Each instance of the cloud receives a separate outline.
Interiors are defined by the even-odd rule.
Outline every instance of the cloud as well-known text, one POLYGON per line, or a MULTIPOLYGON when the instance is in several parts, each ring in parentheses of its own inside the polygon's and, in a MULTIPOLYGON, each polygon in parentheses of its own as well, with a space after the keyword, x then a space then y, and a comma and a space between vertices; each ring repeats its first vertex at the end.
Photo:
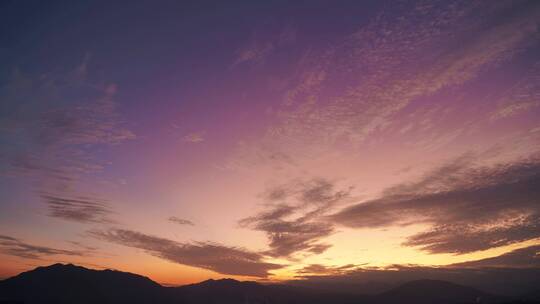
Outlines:
POLYGON ((55 71, 32 75, 26 74, 17 69, 13 71, 10 79, 0 87, 0 139, 5 147, 0 155, 0 162, 6 169, 6 175, 13 177, 22 177, 30 179, 42 191, 72 188, 75 182, 101 171, 109 164, 95 156, 96 148, 118 144, 135 138, 134 134, 127 128, 118 110, 116 99, 118 88, 116 84, 89 79, 87 72, 89 65, 89 56, 86 56, 78 67, 71 69, 59 69, 55 71))
POLYGON ((520 81, 501 96, 497 101, 498 107, 491 114, 491 120, 495 120, 509 118, 519 114, 533 111, 536 108, 540 107, 540 62, 536 62, 526 71, 524 76, 521 77, 520 81))
POLYGON ((168 221, 181 225, 188 225, 193 226, 195 225, 192 221, 184 219, 179 218, 174 216, 168 218, 168 221))
POLYGON ((99 175, 109 163, 97 156, 96 152, 104 147, 119 144, 136 137, 127 127, 119 112, 116 97, 118 90, 117 84, 89 79, 88 74, 90 56, 85 56, 81 64, 74 69, 58 69, 52 72, 30 75, 15 69, 8 81, 0 87, 0 141, 4 143, 0 158, 0 166, 6 169, 2 172, 10 177, 29 180, 42 200, 48 205, 48 216, 81 223, 113 223, 109 217, 112 212, 104 202, 74 194, 78 184, 87 186, 95 182, 99 175))
POLYGON ((93 252, 98 250, 99 248, 93 246, 89 246, 79 242, 75 241, 69 241, 67 242, 74 246, 76 246, 75 247, 84 249, 84 250, 93 252))
POLYGON ((262 61, 266 57, 273 51, 275 47, 273 43, 269 42, 263 43, 255 42, 251 42, 253 43, 237 51, 237 57, 233 64, 233 66, 246 62, 254 61, 257 62, 262 61))
POLYGON ((240 226, 264 232, 268 238, 270 250, 265 253, 274 257, 290 257, 294 254, 300 252, 315 254, 320 254, 332 245, 320 243, 320 240, 334 232, 334 226, 323 220, 322 216, 328 212, 335 206, 350 198, 348 190, 335 190, 333 182, 323 179, 314 179, 307 182, 294 183, 278 186, 268 190, 263 196, 270 204, 265 209, 254 216, 243 219, 239 221, 240 226), (293 199, 295 203, 285 202, 293 199))
POLYGON ((449 266, 459 268, 461 267, 482 268, 488 267, 507 268, 540 268, 540 245, 535 245, 514 250, 495 257, 488 258, 472 261, 453 264, 449 266))
POLYGON ((282 152, 280 147, 273 147, 266 145, 254 145, 249 142, 240 141, 234 153, 234 157, 228 159, 222 168, 226 170, 240 170, 244 168, 251 168, 265 166, 269 166, 276 170, 280 170, 289 167, 299 165, 293 159, 292 155, 288 154, 282 152))
POLYGON ((311 264, 304 267, 297 271, 300 277, 307 275, 342 275, 348 273, 357 268, 361 267, 361 265, 352 264, 348 264, 341 266, 328 266, 320 264, 311 264))
POLYGON ((23 258, 32 259, 41 259, 42 257, 56 255, 82 256, 86 254, 84 251, 58 249, 44 246, 39 246, 26 243, 16 238, 11 237, 3 235, 0 235, 0 251, 6 254, 23 258))
POLYGON ((367 268, 357 265, 329 266, 317 264, 309 265, 297 271, 297 279, 288 283, 309 286, 313 288, 327 288, 331 286, 340 287, 343 291, 356 292, 382 292, 410 281, 424 279, 442 280, 473 287, 496 294, 515 295, 519 296, 537 290, 537 283, 540 278, 539 255, 539 245, 517 249, 496 257, 456 264, 435 267, 412 265, 391 265, 380 268, 373 267, 367 268))
MULTIPOLYGON (((290 74, 290 84, 283 93, 282 104, 272 111, 275 119, 264 135, 253 141, 253 145, 261 148, 241 149, 240 154, 254 154, 250 156, 238 155, 238 159, 257 160, 266 157, 268 161, 272 153, 261 154, 261 150, 276 151, 292 157, 295 163, 345 147, 359 148, 368 141, 380 142, 396 138, 392 135, 381 137, 379 133, 396 129, 409 132, 402 140, 416 140, 413 144, 426 145, 431 151, 450 145, 472 129, 465 127, 483 120, 487 125, 492 109, 500 107, 502 111, 522 112, 537 105, 537 88, 532 87, 526 90, 529 97, 510 105, 500 100, 500 106, 494 103, 485 105, 487 110, 472 116, 467 112, 477 106, 478 90, 472 90, 470 84, 497 68, 504 69, 506 63, 524 50, 530 50, 537 34, 540 6, 533 2, 468 2, 450 1, 427 4, 412 1, 394 5, 386 9, 351 35, 339 38, 326 46, 310 48, 295 65, 290 74), (470 103, 452 123, 459 122, 457 128, 433 128, 427 133, 423 120, 405 118, 409 111, 424 103, 431 109, 442 103, 441 111, 446 111, 463 98, 470 103)), ((429 120, 440 121, 441 113, 430 113, 429 120)), ((529 86, 537 78, 529 78, 523 86, 529 86)))
POLYGON ((205 132, 192 132, 194 133, 190 133, 184 136, 183 139, 184 142, 197 143, 203 142, 205 140, 204 135, 205 137, 205 132))
POLYGON ((518 214, 508 219, 503 216, 494 218, 484 222, 473 222, 469 224, 439 224, 429 231, 417 234, 408 238, 403 244, 406 246, 420 246, 421 249, 434 253, 465 253, 483 250, 529 240, 540 237, 540 229, 539 225, 540 219, 536 214, 532 216, 518 214))
POLYGON ((114 222, 108 218, 113 213, 105 203, 91 198, 79 197, 75 198, 67 197, 62 197, 54 195, 42 194, 41 197, 47 203, 49 211, 49 216, 82 223, 112 223, 114 222))
POLYGON ((64 106, 45 111, 40 114, 39 129, 36 135, 39 142, 48 146, 61 144, 62 145, 96 144, 111 143, 115 143, 134 138, 134 135, 129 131, 125 129, 116 129, 117 124, 115 110, 116 105, 113 98, 117 91, 116 85, 112 84, 102 88, 98 91, 103 96, 99 96, 88 104, 83 104, 75 106, 64 106))
POLYGON ((211 270, 221 274, 260 277, 265 277, 269 275, 270 270, 282 268, 282 265, 264 262, 262 254, 235 247, 229 247, 218 244, 206 242, 182 243, 129 230, 117 229, 110 229, 106 231, 94 230, 89 232, 90 236, 106 241, 144 250, 148 253, 157 257, 176 263, 211 270))
POLYGON ((247 45, 237 50, 235 59, 232 65, 233 67, 240 64, 247 63, 260 63, 265 61, 271 54, 277 50, 293 43, 296 41, 296 30, 290 26, 282 29, 277 35, 274 33, 270 34, 271 38, 265 37, 265 39, 261 39, 260 36, 255 33, 247 45))
POLYGON ((466 253, 510 244, 540 237, 540 209, 538 203, 540 199, 540 162, 535 158, 489 166, 474 166, 471 156, 464 156, 431 171, 417 182, 398 185, 385 190, 380 198, 359 203, 348 207, 331 216, 336 223, 353 228, 371 228, 424 223, 433 225, 429 230, 409 237, 403 244, 407 246, 417 246, 432 253, 466 253))

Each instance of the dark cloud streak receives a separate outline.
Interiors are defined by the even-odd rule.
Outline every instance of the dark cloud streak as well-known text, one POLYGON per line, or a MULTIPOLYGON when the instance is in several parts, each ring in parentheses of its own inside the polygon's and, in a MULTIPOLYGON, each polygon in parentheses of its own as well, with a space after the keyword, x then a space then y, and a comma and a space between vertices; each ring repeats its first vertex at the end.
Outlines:
POLYGON ((218 244, 206 242, 182 243, 129 230, 117 229, 112 229, 105 231, 97 230, 89 231, 90 235, 98 239, 134 248, 141 249, 154 256, 176 263, 211 270, 222 274, 261 277, 268 277, 268 271, 281 268, 283 266, 277 264, 269 263, 263 261, 263 255, 240 248, 234 247, 230 247, 218 244))
POLYGON ((540 268, 540 244, 528 247, 520 248, 498 256, 489 258, 466 262, 453 264, 449 266, 458 268, 462 267, 481 268, 489 267, 508 268, 540 268))
POLYGON ((83 251, 71 250, 59 249, 43 246, 29 244, 16 238, 11 237, 3 235, 0 235, 0 250, 6 254, 23 258, 30 259, 41 259, 42 257, 54 255, 82 256, 86 255, 83 251))
POLYGON ((181 225, 185 225, 194 226, 195 225, 192 221, 180 218, 173 216, 172 216, 168 218, 168 221, 177 224, 181 225))
POLYGON ((466 253, 510 244, 540 237, 540 162, 536 159, 532 159, 489 166, 474 166, 471 156, 465 156, 434 170, 415 183, 399 185, 386 190, 380 198, 353 205, 342 210, 331 217, 336 223, 355 228, 368 228, 425 223, 433 225, 431 229, 412 236, 403 243, 407 246, 417 246, 432 253, 466 253))
POLYGON ((264 198, 270 203, 265 210, 254 216, 240 220, 240 226, 266 232, 270 249, 267 254, 274 257, 290 257, 294 254, 300 252, 320 254, 332 246, 328 244, 320 243, 321 239, 330 235, 335 231, 333 225, 323 220, 322 216, 338 204, 349 198, 349 190, 335 190, 335 185, 326 179, 314 179, 307 182, 283 185, 270 189, 263 194, 264 198), (287 202, 292 200, 296 203, 287 202))
POLYGON ((103 202, 90 198, 83 198, 61 197, 57 195, 43 194, 41 196, 48 206, 49 212, 49 216, 82 223, 105 223, 109 224, 114 222, 109 217, 112 213, 108 206, 103 202))

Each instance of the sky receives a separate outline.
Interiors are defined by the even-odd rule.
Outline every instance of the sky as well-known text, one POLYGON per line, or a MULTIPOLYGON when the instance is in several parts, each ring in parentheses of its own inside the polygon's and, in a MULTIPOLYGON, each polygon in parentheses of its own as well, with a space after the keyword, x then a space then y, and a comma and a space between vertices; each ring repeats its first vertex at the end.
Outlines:
POLYGON ((471 270, 532 271, 540 268, 540 1, 17 1, 9 0, 0 2, 0 256, 0 277, 8 277, 35 267, 60 262, 100 269, 109 268, 143 274, 163 284, 178 285, 226 277, 267 282, 298 280, 371 280, 391 274, 396 278, 413 277, 419 273, 450 273, 471 279, 471 270))

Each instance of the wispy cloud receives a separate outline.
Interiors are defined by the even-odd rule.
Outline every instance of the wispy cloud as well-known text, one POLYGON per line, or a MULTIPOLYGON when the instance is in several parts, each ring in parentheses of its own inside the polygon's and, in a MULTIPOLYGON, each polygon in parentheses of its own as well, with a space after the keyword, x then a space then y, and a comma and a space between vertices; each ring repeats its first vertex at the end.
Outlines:
POLYGON ((300 278, 307 275, 341 275, 349 273, 358 268, 362 266, 360 265, 352 264, 348 264, 340 266, 328 266, 320 264, 311 264, 304 267, 297 271, 300 278))
POLYGON ((186 142, 195 143, 199 143, 205 141, 205 133, 207 132, 202 131, 200 132, 193 132, 188 134, 183 137, 183 141, 186 142))
POLYGON ((84 197, 69 197, 46 194, 42 194, 41 197, 47 203, 49 210, 49 216, 63 219, 83 223, 114 223, 109 217, 112 213, 112 212, 104 202, 90 198, 84 197))
POLYGON ((257 33, 253 33, 251 40, 244 46, 237 50, 235 59, 233 63, 233 66, 245 63, 261 63, 265 61, 267 57, 271 55, 275 50, 293 43, 296 41, 296 30, 292 27, 288 26, 276 35, 272 35, 270 38, 266 37, 263 40, 257 33))
MULTIPOLYGON (((253 158, 268 158, 272 153, 262 154, 260 150, 274 150, 293 157, 293 161, 315 155, 323 155, 337 146, 360 147, 369 140, 386 140, 386 138, 371 137, 392 127, 404 132, 424 128, 424 120, 399 121, 411 107, 425 100, 431 100, 429 108, 436 108, 440 101, 437 94, 444 94, 450 90, 461 89, 459 94, 451 95, 454 101, 464 95, 471 99, 479 99, 466 86, 488 71, 502 66, 516 54, 530 47, 535 38, 540 14, 540 7, 532 2, 473 2, 446 1, 427 5, 420 3, 396 4, 353 34, 325 48, 310 49, 296 67, 292 83, 284 93, 282 105, 275 110, 275 123, 252 145, 261 145, 260 149, 252 148, 253 158)), ((537 76, 533 75, 521 85, 530 97, 510 103, 505 96, 500 102, 498 114, 489 113, 498 106, 493 102, 483 114, 460 122, 460 127, 438 129, 419 137, 416 144, 425 145, 431 150, 446 147, 470 130, 466 126, 480 121, 489 121, 490 116, 521 111, 535 107, 538 88, 530 87, 537 76)), ((430 113, 428 119, 438 120, 441 113, 430 113)), ((446 103, 441 111, 449 110, 446 103)))
POLYGON ((37 182, 38 191, 58 191, 58 189, 73 188, 75 182, 88 177, 90 173, 102 172, 108 163, 95 157, 95 148, 118 144, 136 137, 127 127, 118 111, 118 105, 115 100, 118 89, 117 84, 91 80, 88 76, 89 57, 87 55, 80 65, 72 69, 66 69, 38 75, 28 75, 15 68, 9 81, 0 87, 0 140, 6 144, 0 156, 0 160, 5 166, 7 176, 22 176, 37 182))
POLYGON ((117 229, 111 229, 106 231, 94 230, 89 232, 90 235, 96 238, 134 248, 142 249, 150 254, 175 263, 197 267, 214 271, 222 274, 261 277, 265 277, 269 275, 270 270, 282 268, 282 266, 277 264, 269 263, 263 261, 263 255, 240 248, 234 247, 230 247, 218 244, 206 242, 182 243, 129 230, 117 229))
POLYGON ((254 61, 261 61, 273 51, 275 47, 273 43, 269 42, 262 44, 258 42, 252 42, 252 44, 239 50, 237 53, 237 57, 233 64, 233 65, 237 65, 245 62, 254 61))
POLYGON ((168 218, 168 221, 176 224, 183 225, 188 225, 192 226, 196 225, 191 221, 186 219, 179 218, 175 216, 172 216, 168 218))
POLYGON ((41 259, 42 257, 58 255, 79 256, 85 255, 85 251, 75 250, 69 250, 53 248, 44 246, 34 245, 27 243, 16 238, 11 237, 3 235, 0 235, 0 251, 6 254, 23 258, 32 259, 41 259))
POLYGON ((299 252, 319 254, 327 250, 331 245, 319 242, 325 237, 331 235, 334 231, 334 226, 323 220, 323 216, 335 206, 349 199, 349 190, 335 190, 335 185, 330 181, 323 179, 314 179, 307 182, 294 183, 278 186, 268 190, 263 196, 270 204, 262 211, 254 216, 243 219, 239 222, 240 226, 262 231, 267 235, 270 249, 266 253, 275 257, 290 257, 294 254, 299 252), (294 203, 286 202, 294 199, 294 203))
POLYGON ((478 166, 474 164, 473 157, 465 156, 457 159, 429 172, 417 182, 398 185, 385 190, 380 198, 359 203, 346 208, 331 217, 335 222, 349 227, 360 228, 368 228, 427 223, 432 225, 431 230, 411 236, 403 243, 407 246, 418 246, 422 249, 434 253, 450 252, 455 253, 466 253, 510 244, 540 237, 540 211, 537 202, 540 197, 540 162, 536 159, 527 159, 520 161, 489 166, 478 166))
POLYGON ((525 75, 521 78, 519 82, 504 94, 497 99, 497 107, 491 114, 491 120, 498 120, 513 117, 517 115, 534 109, 540 107, 540 62, 535 62, 528 70, 525 75))
POLYGON ((540 268, 540 245, 535 245, 514 250, 495 257, 488 258, 472 261, 453 264, 449 266, 458 268, 460 267, 483 268, 489 267, 500 268, 540 268))

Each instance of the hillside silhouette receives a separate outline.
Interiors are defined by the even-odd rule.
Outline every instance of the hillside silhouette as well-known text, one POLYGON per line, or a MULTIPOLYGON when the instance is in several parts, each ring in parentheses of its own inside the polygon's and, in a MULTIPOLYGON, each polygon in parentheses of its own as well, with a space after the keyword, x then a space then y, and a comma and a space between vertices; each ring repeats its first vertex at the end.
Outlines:
POLYGON ((340 292, 322 291, 310 288, 277 284, 269 285, 252 282, 242 282, 231 279, 213 280, 177 287, 165 287, 144 276, 112 270, 94 270, 70 264, 56 264, 49 266, 36 268, 0 282, 0 303, 24 303, 28 304, 77 303, 192 303, 205 304, 222 303, 227 304, 237 303, 286 304, 299 303, 328 303, 337 304, 344 303, 388 304, 392 303, 437 304, 498 303, 537 303, 533 299, 509 299, 489 294, 476 289, 443 281, 429 280, 412 281, 377 295, 362 295, 340 292))
POLYGON ((404 298, 409 303, 424 304, 435 303, 442 304, 465 303, 501 303, 503 298, 489 294, 470 287, 463 286, 444 281, 434 280, 418 280, 410 282, 404 284, 391 290, 378 295, 377 300, 378 303, 400 303, 404 298))

